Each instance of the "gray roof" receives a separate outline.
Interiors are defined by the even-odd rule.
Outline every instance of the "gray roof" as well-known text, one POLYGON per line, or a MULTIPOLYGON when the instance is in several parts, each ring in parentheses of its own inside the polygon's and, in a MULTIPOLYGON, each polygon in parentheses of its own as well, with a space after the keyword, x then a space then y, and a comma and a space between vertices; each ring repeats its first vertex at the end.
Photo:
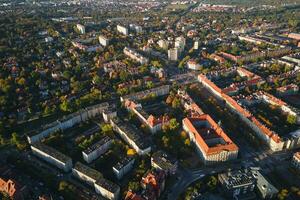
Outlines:
POLYGON ((99 140, 99 141, 89 147, 83 151, 85 154, 89 154, 94 151, 98 149, 103 145, 109 142, 110 140, 111 142, 111 138, 107 136, 104 136, 104 137, 99 140))
POLYGON ((95 180, 98 180, 102 178, 103 177, 101 173, 100 172, 85 165, 79 162, 77 162, 74 167, 74 169, 78 171, 95 180))
POLYGON ((71 158, 58 151, 57 150, 42 143, 34 143, 36 144, 32 144, 32 146, 47 154, 52 157, 64 163, 69 162, 67 161, 71 161, 71 158))

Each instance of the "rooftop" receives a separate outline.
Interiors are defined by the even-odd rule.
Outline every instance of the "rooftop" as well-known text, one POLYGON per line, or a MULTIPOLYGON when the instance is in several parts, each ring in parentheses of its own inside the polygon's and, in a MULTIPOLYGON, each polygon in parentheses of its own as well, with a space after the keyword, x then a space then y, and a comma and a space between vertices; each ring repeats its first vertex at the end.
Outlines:
POLYGON ((206 114, 197 117, 185 118, 183 121, 189 130, 194 133, 196 140, 196 141, 203 149, 208 155, 220 153, 222 151, 238 151, 238 148, 231 140, 226 134, 210 116, 206 114))
POLYGON ((74 169, 78 171, 95 180, 98 180, 102 178, 103 177, 101 173, 96 170, 89 167, 79 162, 77 162, 74 167, 74 169))
POLYGON ((140 131, 134 126, 128 123, 125 123, 125 122, 118 118, 114 118, 113 121, 120 129, 126 133, 127 137, 128 137, 133 141, 135 142, 137 146, 138 146, 142 149, 146 149, 146 148, 150 147, 150 143, 148 139, 144 138, 141 134, 141 131, 140 131))
POLYGON ((65 163, 71 160, 71 158, 65 155, 53 148, 46 145, 42 143, 34 143, 36 144, 32 144, 32 146, 47 154, 52 157, 64 163, 65 163))
POLYGON ((105 136, 102 138, 97 142, 83 151, 85 154, 89 154, 98 149, 103 145, 109 142, 110 140, 111 142, 111 138, 107 136, 105 136))
POLYGON ((255 184, 255 179, 251 171, 246 169, 244 170, 238 170, 219 174, 219 179, 220 181, 226 188, 231 189, 238 187, 255 184))
POLYGON ((120 188, 118 185, 106 179, 102 178, 100 180, 99 178, 96 182, 96 184, 113 193, 117 192, 120 188))
POLYGON ((129 164, 133 159, 134 161, 134 158, 132 157, 126 157, 124 158, 120 161, 114 166, 112 167, 115 169, 119 171, 125 166, 129 164))

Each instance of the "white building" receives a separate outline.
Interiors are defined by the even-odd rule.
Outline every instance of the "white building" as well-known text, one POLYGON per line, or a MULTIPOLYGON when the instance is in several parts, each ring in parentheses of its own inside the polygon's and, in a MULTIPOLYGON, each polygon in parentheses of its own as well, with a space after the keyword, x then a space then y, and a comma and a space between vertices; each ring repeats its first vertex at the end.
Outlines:
POLYGON ((179 58, 179 53, 180 55, 179 50, 178 48, 172 48, 174 49, 169 49, 168 52, 168 59, 172 61, 177 61, 179 58))
POLYGON ((81 34, 85 34, 85 26, 81 25, 82 24, 77 24, 76 26, 78 30, 81 34))
POLYGON ((135 50, 127 47, 125 47, 123 51, 125 55, 138 62, 142 64, 143 66, 143 64, 147 64, 149 61, 150 60, 139 53, 135 50))
POLYGON ((102 179, 97 180, 95 184, 94 183, 95 189, 95 191, 99 194, 100 194, 104 197, 108 199, 113 200, 119 199, 120 193, 120 187, 114 183, 108 180, 102 178, 102 179))
POLYGON ((175 48, 177 48, 182 52, 184 50, 186 43, 186 39, 182 36, 178 37, 175 39, 175 48))
POLYGON ((160 48, 165 49, 165 50, 168 49, 168 44, 169 46, 168 41, 162 39, 157 42, 160 48))
POLYGON ((189 60, 187 63, 187 65, 188 69, 195 70, 200 70, 201 68, 200 64, 198 63, 194 60, 189 60))
POLYGON ((119 133, 123 140, 124 140, 140 155, 144 155, 150 153, 151 149, 150 143, 149 142, 146 138, 142 136, 140 131, 134 126, 130 124, 128 124, 122 121, 117 117, 112 119, 111 118, 110 122, 114 130, 118 133, 119 133))
POLYGON ((59 131, 63 131, 67 129, 68 128, 72 127, 77 124, 83 122, 87 120, 95 117, 99 115, 105 110, 109 108, 109 104, 107 102, 103 103, 88 107, 64 117, 63 118, 52 123, 46 125, 40 128, 40 130, 35 131, 28 135, 27 134, 27 139, 30 144, 37 142, 48 136, 52 133, 59 131))
POLYGON ((55 149, 41 143, 34 143, 36 144, 32 144, 31 147, 33 154, 50 163, 54 165, 60 169, 64 170, 66 172, 70 171, 72 167, 72 159, 69 157, 61 153, 55 149))
POLYGON ((128 28, 124 26, 118 25, 117 26, 117 30, 118 32, 127 36, 129 33, 128 28))
POLYGON ((104 136, 101 140, 89 147, 85 150, 82 152, 83 158, 87 163, 90 163, 104 153, 109 149, 111 145, 113 140, 107 136, 104 136))
POLYGON ((96 183, 96 181, 102 178, 103 177, 101 173, 96 170, 89 167, 79 162, 77 162, 72 170, 72 174, 77 178, 86 183, 92 186, 96 183))
POLYGON ((132 30, 137 33, 142 33, 143 31, 142 26, 137 25, 133 24, 130 24, 129 26, 131 30, 132 30))
POLYGON ((99 38, 99 43, 104 46, 110 45, 109 44, 109 39, 106 37, 102 35, 100 35, 99 38))
POLYGON ((123 159, 114 166, 113 167, 113 171, 117 178, 120 179, 132 169, 135 161, 136 160, 132 157, 126 157, 123 159))

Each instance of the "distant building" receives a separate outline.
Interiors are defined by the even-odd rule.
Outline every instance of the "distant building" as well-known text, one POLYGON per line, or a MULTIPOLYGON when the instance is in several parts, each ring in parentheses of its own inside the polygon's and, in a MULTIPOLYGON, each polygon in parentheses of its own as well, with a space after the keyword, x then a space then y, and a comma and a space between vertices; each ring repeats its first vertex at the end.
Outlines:
POLYGON ((222 162, 230 160, 237 158, 239 149, 213 119, 207 114, 202 115, 183 119, 183 129, 188 132, 190 140, 194 143, 199 154, 201 158, 205 164, 212 164, 218 162, 222 162))
POLYGON ((158 41, 158 43, 159 47, 166 50, 167 48, 168 50, 168 42, 169 41, 165 40, 162 39, 158 41))
POLYGON ((135 50, 127 47, 125 47, 123 51, 125 55, 138 62, 143 65, 143 64, 147 64, 149 61, 150 60, 139 53, 135 50))
POLYGON ((300 34, 298 33, 291 33, 287 36, 290 38, 296 40, 300 40, 300 34))
POLYGON ((177 48, 172 48, 174 49, 169 49, 168 52, 168 59, 172 61, 177 61, 179 58, 179 49, 177 48))
POLYGON ((192 59, 187 62, 187 67, 192 70, 200 70, 201 69, 201 65, 194 60, 193 61, 192 59))
POLYGON ((126 157, 124 158, 114 166, 113 167, 113 171, 117 178, 120 179, 133 168, 133 167, 135 160, 133 157, 126 157))
POLYGON ((130 24, 129 27, 131 30, 137 33, 142 33, 143 31, 142 26, 141 26, 134 24, 130 24))
POLYGON ((90 163, 108 150, 111 145, 113 141, 112 139, 107 136, 104 136, 103 138, 91 146, 86 149, 87 150, 82 151, 83 159, 88 163, 90 163))
POLYGON ((128 28, 124 26, 118 25, 117 26, 117 30, 118 32, 123 34, 127 36, 129 33, 128 28))
POLYGON ((40 143, 34 143, 36 144, 32 144, 31 147, 33 154, 54 165, 60 169, 64 170, 66 172, 70 171, 72 167, 72 159, 69 157, 61 153, 55 149, 44 144, 40 143))
POLYGON ((97 193, 100 194, 106 198, 111 200, 115 200, 119 199, 120 195, 120 187, 114 183, 108 180, 102 178, 102 179, 97 180, 94 186, 97 193))
POLYGON ((293 156, 292 161, 292 165, 297 169, 300 171, 300 152, 296 152, 293 156))
POLYGON ((254 191, 256 184, 256 180, 250 170, 239 170, 235 171, 232 171, 224 173, 218 175, 218 179, 221 185, 223 191, 228 198, 233 199, 237 199, 241 200, 246 199, 255 199, 256 197, 254 191))
POLYGON ((178 161, 174 158, 171 158, 169 155, 162 151, 158 151, 154 153, 153 153, 151 157, 151 166, 156 169, 164 171, 167 174, 173 175, 176 173, 178 165, 178 161))
POLYGON ((102 35, 100 35, 99 38, 99 43, 104 46, 108 46, 109 44, 109 39, 106 37, 102 35))
POLYGON ((81 34, 85 34, 85 26, 81 25, 82 24, 77 24, 76 26, 78 30, 81 34))
POLYGON ((77 162, 72 170, 72 173, 75 177, 88 184, 94 186, 97 180, 101 179, 103 177, 101 173, 96 170, 89 167, 79 162, 77 162))
POLYGON ((182 36, 178 37, 175 39, 175 48, 178 48, 180 51, 181 53, 184 49, 186 44, 186 39, 182 36))
POLYGON ((276 89, 278 95, 282 96, 291 95, 297 94, 299 91, 299 86, 295 84, 288 84, 290 85, 283 86, 276 89))
POLYGON ((120 97, 121 102, 125 102, 125 100, 129 100, 128 99, 133 101, 138 100, 140 100, 148 96, 153 95, 158 96, 162 96, 168 94, 170 91, 170 85, 163 85, 155 88, 153 88, 139 92, 127 95, 120 97))

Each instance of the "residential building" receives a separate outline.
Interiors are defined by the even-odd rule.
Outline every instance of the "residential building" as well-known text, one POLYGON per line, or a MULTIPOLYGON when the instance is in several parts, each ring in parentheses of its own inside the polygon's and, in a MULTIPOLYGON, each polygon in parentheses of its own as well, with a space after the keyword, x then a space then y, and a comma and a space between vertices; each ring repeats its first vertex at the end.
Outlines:
POLYGON ((201 69, 201 65, 194 60, 193 61, 192 59, 187 62, 187 67, 192 70, 200 70, 201 69))
POLYGON ((85 34, 85 26, 81 25, 82 24, 77 24, 76 26, 78 30, 81 34, 85 34))
POLYGON ((39 130, 36 130, 31 133, 27 135, 27 139, 30 144, 41 141, 43 139, 53 133, 59 131, 63 131, 74 126, 75 125, 85 121, 89 119, 91 119, 103 113, 103 111, 108 109, 110 105, 106 102, 104 103, 103 103, 88 107, 66 116, 60 119, 41 127, 39 130))
POLYGON ((292 161, 292 165, 297 169, 300 171, 300 152, 296 152, 293 156, 292 161))
POLYGON ((118 179, 122 179, 122 177, 130 171, 133 167, 135 160, 133 157, 125 157, 114 166, 113 167, 113 171, 116 176, 118 179))
POLYGON ((186 39, 182 36, 175 38, 175 48, 178 48, 181 53, 184 49, 186 44, 186 39))
POLYGON ((176 173, 178 166, 178 162, 175 158, 171 158, 168 154, 162 151, 158 151, 154 153, 153 153, 151 157, 151 166, 156 169, 164 171, 167 175, 173 175, 176 173))
POLYGON ((165 187, 165 183, 166 177, 165 172, 161 171, 157 171, 153 170, 155 171, 149 171, 142 177, 141 184, 142 187, 145 191, 145 196, 148 197, 147 199, 155 200, 159 198, 162 192, 164 191, 165 187))
POLYGON ((300 139, 299 141, 300 134, 294 134, 293 138, 287 139, 289 140, 284 141, 274 132, 269 129, 256 119, 250 112, 239 105, 233 98, 222 92, 222 90, 211 81, 205 76, 205 75, 201 74, 198 77, 199 83, 200 81, 203 85, 205 87, 213 93, 216 97, 225 101, 227 106, 238 115, 239 115, 241 119, 253 129, 259 138, 265 142, 269 147, 272 151, 280 151, 285 148, 287 149, 289 148, 293 148, 299 145, 300 143, 300 139))
POLYGON ((162 39, 158 41, 158 43, 159 47, 166 50, 167 48, 168 50, 168 45, 169 45, 167 40, 162 39))
POLYGON ((128 99, 133 101, 137 100, 140 100, 148 96, 154 95, 157 96, 162 96, 168 94, 170 90, 170 85, 163 85, 158 87, 150 89, 135 93, 123 96, 124 97, 120 97, 121 102, 126 102, 124 101, 128 99))
POLYGON ((142 136, 140 131, 134 126, 128 123, 126 123, 117 117, 111 119, 110 122, 114 130, 119 133, 122 138, 123 139, 140 155, 144 155, 151 152, 151 147, 150 143, 147 138, 146 138, 142 136))
POLYGON ((288 37, 295 40, 300 40, 300 34, 298 33, 291 33, 287 35, 289 36, 288 37))
POLYGON ((70 171, 72 167, 72 159, 53 148, 41 143, 35 143, 31 145, 31 147, 33 154, 50 163, 54 165, 58 168, 63 170, 66 172, 70 171))
POLYGON ((127 27, 119 25, 117 25, 117 30, 118 32, 123 34, 127 36, 129 33, 129 31, 127 27))
POLYGON ((5 180, 2 178, 0 178, 0 193, 4 193, 8 195, 10 199, 15 200, 24 200, 26 199, 27 189, 26 185, 21 185, 14 180, 11 179, 5 180))
POLYGON ((108 46, 109 44, 109 39, 103 35, 100 35, 99 38, 99 43, 103 46, 108 46))
POLYGON ((82 150, 83 159, 88 163, 90 163, 104 153, 109 149, 113 141, 110 137, 106 136, 105 136, 102 138, 97 142, 83 151, 82 150))
POLYGON ((180 55, 179 50, 178 48, 172 48, 174 49, 169 49, 168 52, 168 59, 172 61, 177 61, 179 58, 179 53, 180 55))
POLYGON ((278 95, 281 96, 293 95, 298 93, 299 91, 299 86, 295 84, 288 84, 290 85, 283 86, 276 89, 278 95))
POLYGON ((150 60, 139 53, 135 50, 127 47, 125 47, 123 51, 125 55, 138 62, 143 65, 143 64, 147 64, 149 61, 150 60))
POLYGON ((72 174, 77 178, 82 181, 92 186, 96 183, 96 181, 102 178, 103 178, 102 174, 96 170, 89 167, 79 162, 77 162, 73 168, 72 170, 72 174))
POLYGON ((256 187, 258 191, 258 192, 262 199, 274 199, 276 196, 278 192, 278 191, 258 170, 253 170, 252 168, 252 173, 254 177, 256 180, 256 187))
POLYGON ((246 199, 255 199, 256 197, 254 191, 256 184, 256 180, 253 175, 251 170, 245 169, 244 170, 240 170, 232 171, 224 173, 218 175, 218 179, 221 185, 223 191, 228 198, 233 199, 237 199, 241 200, 246 199))
POLYGON ((141 26, 134 24, 130 24, 129 27, 130 29, 137 33, 142 33, 143 31, 142 26, 141 26))
POLYGON ((135 102, 130 100, 126 100, 124 104, 127 109, 128 110, 133 112, 137 115, 141 122, 145 124, 149 129, 152 134, 154 134, 162 129, 163 126, 169 124, 169 117, 167 116, 161 116, 157 118, 155 116, 151 115, 150 115, 142 108, 141 104, 139 104, 135 102))
POLYGON ((205 164, 211 164, 219 162, 223 162, 237 158, 239 149, 213 119, 207 114, 200 115, 202 116, 191 117, 183 119, 183 129, 188 132, 190 139, 194 144, 201 158, 205 164))
POLYGON ((115 200, 119 199, 120 195, 120 187, 114 183, 110 181, 103 178, 102 179, 98 179, 94 185, 95 187, 95 191, 99 194, 100 194, 104 197, 111 200, 115 200))

